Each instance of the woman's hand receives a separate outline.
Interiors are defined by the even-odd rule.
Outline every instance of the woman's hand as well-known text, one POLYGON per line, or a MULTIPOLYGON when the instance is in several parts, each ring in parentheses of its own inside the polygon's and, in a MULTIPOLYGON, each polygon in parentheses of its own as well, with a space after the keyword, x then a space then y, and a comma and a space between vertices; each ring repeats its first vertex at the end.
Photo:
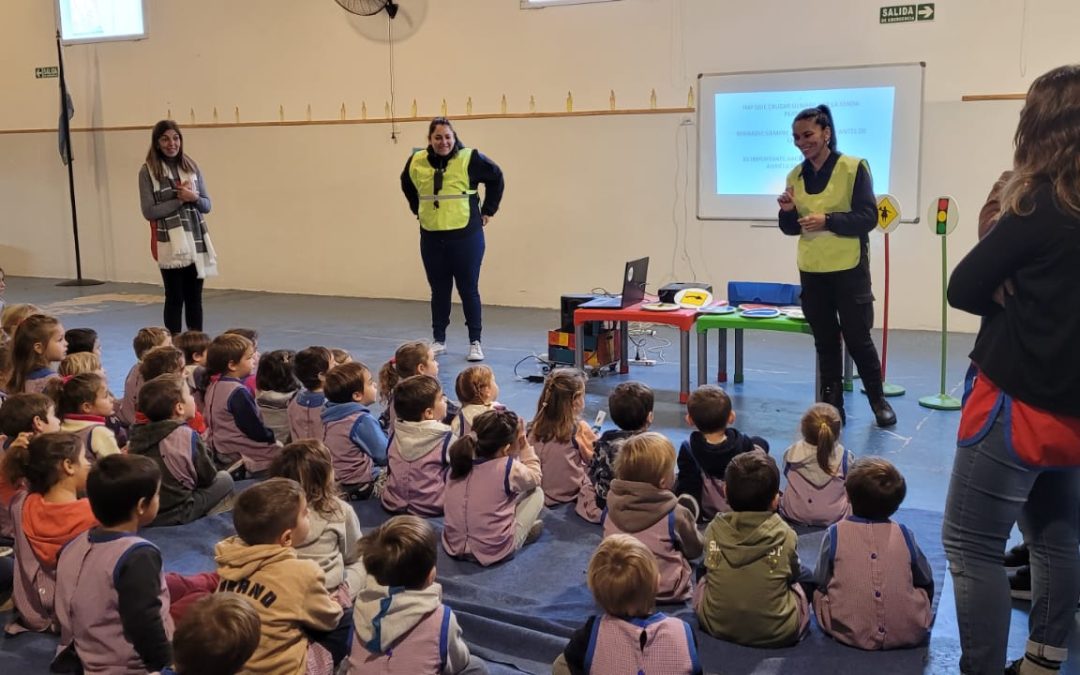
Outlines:
POLYGON ((992 297, 993 301, 1003 308, 1005 307, 1006 295, 1011 296, 1015 295, 1015 286, 1011 279, 1007 279, 993 292, 992 297))
POLYGON ((803 217, 798 220, 799 225, 801 226, 804 232, 814 232, 826 230, 826 218, 825 214, 819 213, 815 213, 803 217))
POLYGON ((492 218, 492 216, 486 215, 482 215, 482 226, 486 227, 492 218))
POLYGON ((191 182, 185 181, 177 189, 177 198, 186 203, 196 202, 200 198, 197 193, 193 191, 191 182))
POLYGON ((789 213, 795 209, 795 205, 793 197, 794 191, 793 186, 788 186, 784 192, 777 199, 779 205, 781 210, 789 213))

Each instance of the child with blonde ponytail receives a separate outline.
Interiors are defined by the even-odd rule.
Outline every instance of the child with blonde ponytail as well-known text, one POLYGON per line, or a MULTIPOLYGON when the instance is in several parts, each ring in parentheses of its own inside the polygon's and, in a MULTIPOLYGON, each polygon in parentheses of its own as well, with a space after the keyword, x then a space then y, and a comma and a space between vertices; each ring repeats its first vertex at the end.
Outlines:
POLYGON ((504 410, 491 410, 475 416, 471 431, 449 447, 450 475, 445 489, 443 546, 449 555, 473 559, 485 566, 504 560, 539 537, 544 523, 538 517, 543 506, 543 493, 539 486, 542 480, 540 461, 527 441, 523 422, 515 413, 504 410))
POLYGON ((801 439, 787 449, 783 458, 787 486, 781 495, 779 512, 789 522, 814 526, 828 526, 850 514, 850 507, 845 488, 845 482, 849 466, 855 459, 838 440, 842 423, 838 409, 826 403, 815 403, 804 415, 801 422, 801 439))

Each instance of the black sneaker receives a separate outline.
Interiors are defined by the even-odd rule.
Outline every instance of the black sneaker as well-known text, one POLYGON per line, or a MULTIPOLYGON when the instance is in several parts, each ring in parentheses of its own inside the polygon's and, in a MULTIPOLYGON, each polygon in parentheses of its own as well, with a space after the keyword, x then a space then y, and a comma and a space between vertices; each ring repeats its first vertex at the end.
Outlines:
POLYGON ((1006 552, 1003 561, 1003 566, 1011 568, 1026 566, 1029 564, 1030 557, 1028 548, 1026 544, 1022 543, 1013 547, 1006 552))
POLYGON ((1015 599, 1030 601, 1032 596, 1031 585, 1030 566, 1022 566, 1013 571, 1008 574, 1008 578, 1010 589, 1010 596, 1015 599))
POLYGON ((874 413, 877 426, 882 427, 894 426, 897 422, 896 414, 886 399, 883 397, 869 402, 874 413))

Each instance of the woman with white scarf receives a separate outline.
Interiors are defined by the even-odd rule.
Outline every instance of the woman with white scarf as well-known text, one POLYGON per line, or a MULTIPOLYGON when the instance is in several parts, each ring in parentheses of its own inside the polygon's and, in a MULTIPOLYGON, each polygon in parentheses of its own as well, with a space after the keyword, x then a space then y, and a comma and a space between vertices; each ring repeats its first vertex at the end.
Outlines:
POLYGON ((182 327, 181 318, 186 315, 187 329, 201 331, 203 326, 202 293, 204 278, 216 275, 216 256, 209 237, 204 216, 210 212, 211 203, 200 168, 183 150, 183 138, 178 125, 173 120, 163 120, 154 125, 150 148, 139 174, 140 198, 142 214, 151 224, 151 252, 160 269, 165 289, 164 324, 173 335, 180 334, 182 327))

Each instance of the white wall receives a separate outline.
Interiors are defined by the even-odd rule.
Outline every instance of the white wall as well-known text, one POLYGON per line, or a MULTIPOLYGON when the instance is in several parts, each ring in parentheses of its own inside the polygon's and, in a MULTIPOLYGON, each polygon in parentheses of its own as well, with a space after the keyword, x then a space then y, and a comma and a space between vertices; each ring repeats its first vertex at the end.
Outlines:
MULTIPOLYGON (((961 207, 961 227, 950 240, 950 268, 974 242, 975 215, 997 173, 1009 164, 1018 103, 961 103, 962 94, 1020 92, 1045 69, 1076 59, 1071 29, 1080 19, 1080 4, 1072 0, 956 0, 939 2, 934 23, 879 26, 878 4, 857 0, 733 4, 714 0, 638 0, 522 11, 517 0, 403 0, 404 12, 423 17, 415 34, 395 45, 398 115, 407 115, 415 97, 421 118, 437 114, 443 97, 459 116, 470 96, 476 113, 495 113, 505 93, 511 112, 527 112, 530 94, 541 111, 562 111, 572 90, 576 109, 606 109, 613 88, 621 108, 645 108, 652 88, 661 107, 682 107, 697 73, 919 61, 927 62, 921 205, 902 206, 921 212, 939 192, 955 195, 961 207)), ((65 48, 75 112, 74 126, 109 129, 73 135, 85 274, 114 280, 153 281, 158 275, 148 256, 148 229, 138 212, 136 176, 150 138, 147 129, 113 130, 125 126, 148 126, 171 111, 179 122, 209 123, 215 105, 221 122, 231 121, 237 106, 243 121, 293 119, 337 119, 342 102, 354 118, 365 101, 371 117, 380 117, 388 94, 387 45, 364 36, 384 30, 384 20, 349 17, 330 0, 187 0, 181 3, 150 1, 150 40, 65 48)), ((698 277, 721 287, 730 279, 795 281, 794 242, 772 229, 741 223, 697 222, 693 216, 694 129, 674 113, 661 115, 465 120, 457 125, 462 137, 501 163, 509 183, 501 212, 490 227, 482 290, 487 303, 555 307, 561 293, 615 285, 624 259, 651 254, 653 281, 698 277)), ((397 176, 411 147, 423 144, 426 126, 419 121, 400 124, 400 143, 391 142, 389 124, 187 129, 186 148, 201 164, 215 204, 210 221, 223 272, 211 286, 383 297, 426 298, 427 291, 418 258, 416 227, 399 193, 397 176)), ((67 276, 73 273, 65 168, 57 161, 55 133, 0 133, 0 264, 12 275, 67 276)), ((56 64, 51 3, 40 0, 6 0, 7 19, 0 26, 0 81, 6 104, 0 108, 0 131, 56 127, 57 80, 33 80, 33 67, 56 64)), ((892 326, 935 329, 940 323, 940 242, 921 225, 906 225, 893 236, 892 326)), ((874 238, 875 283, 881 300, 882 245, 874 238)), ((956 313, 950 327, 973 329, 975 321, 956 313)))

